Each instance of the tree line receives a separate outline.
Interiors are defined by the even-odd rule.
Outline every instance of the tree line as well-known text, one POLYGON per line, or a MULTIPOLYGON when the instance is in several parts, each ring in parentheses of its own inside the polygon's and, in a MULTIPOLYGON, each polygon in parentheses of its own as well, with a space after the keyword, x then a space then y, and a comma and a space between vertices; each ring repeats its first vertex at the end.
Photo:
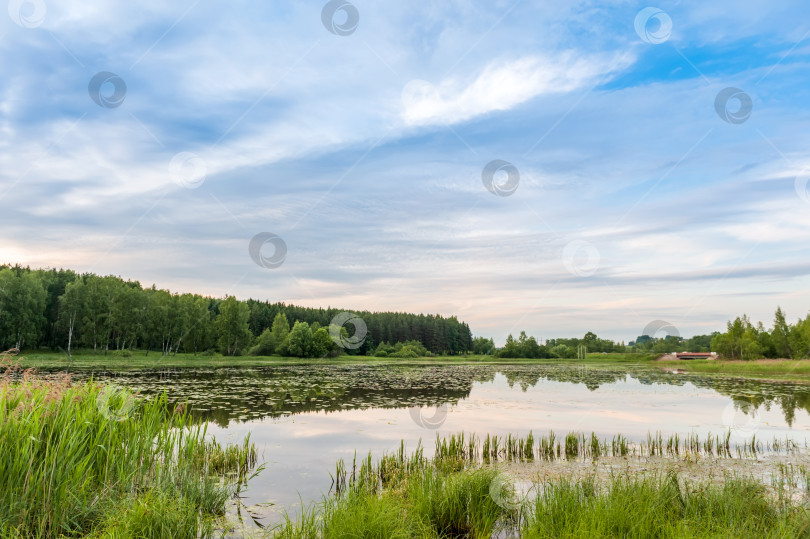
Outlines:
POLYGON ((754 325, 745 314, 727 323, 726 331, 684 339, 678 336, 655 337, 643 334, 626 345, 587 332, 582 338, 554 338, 542 342, 522 331, 517 338, 510 334, 503 347, 496 347, 493 338, 473 337, 468 325, 454 317, 393 312, 372 313, 365 310, 354 314, 367 333, 356 344, 344 345, 360 327, 329 327, 342 309, 305 307, 251 299, 242 302, 234 297, 215 298, 192 294, 178 294, 117 277, 80 274, 68 269, 34 269, 0 264, 0 348, 63 349, 69 353, 77 348, 105 354, 112 350, 120 354, 136 349, 168 355, 178 353, 240 355, 278 355, 300 357, 328 357, 343 353, 369 356, 402 358, 471 353, 506 358, 578 358, 584 353, 638 352, 669 353, 680 351, 713 352, 730 359, 788 358, 798 359, 810 357, 810 315, 790 325, 780 307, 776 311, 772 328, 767 330, 761 322, 754 325))
POLYGON ((727 323, 727 332, 715 334, 711 342, 712 350, 724 357, 730 359, 752 359, 771 358, 802 359, 810 357, 810 315, 804 318, 799 318, 795 324, 788 323, 782 308, 778 307, 774 316, 773 327, 769 330, 760 322, 754 325, 746 315, 741 316, 727 323))
POLYGON ((166 355, 180 352, 234 355, 273 353, 301 357, 320 357, 341 353, 371 355, 379 349, 395 356, 405 348, 404 358, 412 353, 459 354, 472 351, 472 336, 469 326, 455 317, 393 312, 357 312, 357 323, 366 326, 365 338, 356 346, 340 346, 358 327, 350 322, 344 327, 329 327, 332 320, 343 310, 335 308, 311 308, 251 299, 244 301, 232 297, 216 298, 187 293, 178 294, 117 277, 78 273, 68 269, 32 269, 27 267, 2 265, 0 269, 0 347, 27 349, 48 348, 70 352, 77 348, 102 353, 139 349, 166 355))
POLYGON ((541 344, 534 336, 529 336, 522 330, 516 340, 512 334, 508 334, 504 347, 496 348, 494 340, 483 337, 477 337, 473 339, 472 348, 474 354, 491 355, 501 358, 532 358, 536 359, 557 358, 576 358, 586 351, 590 353, 600 353, 621 352, 625 351, 625 345, 608 339, 602 339, 592 332, 588 332, 581 338, 559 338, 549 339, 541 344))
POLYGON ((767 329, 761 321, 754 325, 746 314, 727 322, 726 332, 716 332, 706 335, 699 335, 686 339, 676 336, 667 336, 663 338, 655 338, 645 335, 640 336, 628 346, 628 351, 671 353, 680 351, 701 352, 714 352, 726 359, 741 359, 746 360, 770 358, 795 359, 802 359, 810 357, 810 315, 804 318, 800 318, 793 324, 788 323, 782 308, 778 307, 774 315, 773 328, 767 329))
POLYGON ((709 352, 714 351, 711 345, 712 339, 720 332, 713 332, 712 334, 704 335, 697 335, 687 339, 673 335, 669 335, 657 338, 649 335, 642 335, 637 337, 635 341, 628 342, 627 351, 632 352, 641 352, 666 354, 685 351, 694 352, 709 352))

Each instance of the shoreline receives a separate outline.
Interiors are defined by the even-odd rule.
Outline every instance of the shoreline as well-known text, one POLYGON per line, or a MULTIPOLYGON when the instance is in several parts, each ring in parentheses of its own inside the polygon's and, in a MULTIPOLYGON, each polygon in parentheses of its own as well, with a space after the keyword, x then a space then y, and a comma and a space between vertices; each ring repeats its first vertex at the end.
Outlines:
POLYGON ((53 372, 62 370, 91 371, 127 371, 172 369, 245 368, 313 365, 378 365, 415 366, 442 365, 559 365, 588 368, 647 368, 655 370, 671 370, 679 374, 694 374, 727 376, 768 381, 798 383, 810 383, 810 360, 761 359, 748 361, 713 359, 678 360, 662 359, 667 356, 651 354, 589 354, 585 360, 554 358, 535 359, 531 358, 495 358, 491 356, 441 356, 397 359, 368 356, 340 356, 335 358, 313 359, 273 356, 235 356, 178 354, 173 356, 163 356, 155 352, 134 351, 127 357, 111 351, 108 355, 79 352, 70 357, 63 353, 34 351, 30 353, 23 353, 11 359, 21 367, 53 372))

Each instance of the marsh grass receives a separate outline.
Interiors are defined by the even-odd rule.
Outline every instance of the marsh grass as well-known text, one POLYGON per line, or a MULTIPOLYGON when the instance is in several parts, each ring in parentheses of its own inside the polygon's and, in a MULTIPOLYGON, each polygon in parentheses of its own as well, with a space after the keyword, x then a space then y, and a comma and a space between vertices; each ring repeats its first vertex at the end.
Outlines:
POLYGON ((678 475, 669 467, 637 475, 612 471, 605 477, 592 472, 583 478, 556 477, 518 487, 508 476, 509 464, 539 461, 597 462, 604 457, 669 463, 705 461, 710 468, 722 461, 757 459, 762 451, 787 457, 800 454, 800 447, 789 439, 759 440, 755 438, 733 445, 730 433, 700 437, 650 433, 645 440, 633 443, 621 434, 604 440, 594 434, 572 433, 559 437, 551 431, 545 436, 488 435, 483 438, 464 433, 436 437, 433 459, 426 458, 420 443, 415 452, 408 455, 402 442, 396 452, 373 461, 371 455, 336 465, 332 495, 303 511, 297 518, 289 518, 273 533, 283 538, 394 537, 446 538, 511 537, 536 538, 571 537, 809 537, 810 523, 807 508, 810 497, 810 471, 803 465, 779 462, 768 480, 728 472, 719 467, 720 477, 711 472, 705 481, 678 475))
POLYGON ((274 537, 287 539, 310 538, 418 538, 460 537, 490 538, 510 511, 498 505, 489 493, 496 471, 489 469, 453 471, 448 468, 435 468, 427 461, 420 467, 412 467, 387 483, 385 489, 378 489, 372 483, 357 481, 342 492, 327 498, 319 505, 306 508, 296 517, 286 516, 286 520, 273 533, 274 537))
POLYGON ((68 376, 40 380, 33 372, 20 370, 7 353, 0 359, 6 364, 0 380, 0 530, 3 536, 44 537, 90 535, 101 537, 196 537, 211 534, 213 517, 222 514, 229 499, 237 492, 256 463, 256 449, 247 439, 242 446, 223 446, 206 436, 206 425, 191 418, 186 410, 169 405, 165 393, 150 400, 138 398, 126 390, 92 382, 74 384, 68 376))
POLYGON ((655 362, 656 367, 673 368, 692 373, 725 375, 744 376, 777 380, 806 380, 810 375, 810 360, 783 360, 764 359, 760 360, 674 360, 664 360, 655 362))
MULTIPOLYGON (((434 459, 426 459, 421 445, 409 456, 403 442, 397 452, 373 461, 370 454, 358 461, 356 455, 350 467, 339 461, 333 478, 333 492, 319 504, 307 507, 296 517, 289 517, 271 533, 278 538, 459 538, 518 537, 529 538, 576 537, 806 537, 810 532, 808 468, 787 463, 778 465, 769 485, 755 478, 725 473, 720 482, 689 481, 671 470, 647 475, 613 474, 603 479, 593 475, 575 481, 564 477, 535 482, 527 489, 521 489, 493 464, 540 460, 595 460, 609 456, 667 457, 691 459, 699 455, 715 459, 735 458, 728 435, 708 438, 650 435, 646 441, 632 445, 623 435, 606 440, 573 432, 559 439, 553 432, 544 437, 487 436, 482 440, 464 433, 436 438, 434 459), (804 490, 800 500, 796 498, 797 487, 804 490)), ((787 441, 774 440, 770 445, 755 441, 743 443, 737 456, 744 457, 745 447, 765 447, 788 454, 798 448, 787 441)))
POLYGON ((805 537, 809 529, 808 511, 803 507, 789 504, 773 498, 763 484, 749 478, 728 477, 721 485, 692 484, 681 481, 673 472, 662 476, 637 478, 614 477, 605 484, 600 484, 593 479, 577 482, 562 479, 540 485, 541 492, 532 502, 522 527, 521 538, 590 537, 805 537))
POLYGON ((531 432, 524 437, 509 434, 505 436, 487 435, 481 440, 473 434, 453 434, 446 438, 436 436, 434 462, 457 469, 481 462, 488 464, 498 462, 530 462, 534 460, 597 460, 602 457, 653 457, 658 456, 691 459, 703 457, 730 458, 755 457, 763 453, 790 455, 801 449, 796 443, 788 438, 766 441, 753 437, 743 441, 733 442, 730 430, 721 435, 708 434, 702 438, 694 433, 684 436, 676 434, 666 437, 659 432, 648 434, 646 440, 632 444, 628 438, 620 434, 608 439, 601 439, 593 433, 589 435, 579 432, 571 432, 560 438, 551 430, 547 435, 537 437, 531 432))

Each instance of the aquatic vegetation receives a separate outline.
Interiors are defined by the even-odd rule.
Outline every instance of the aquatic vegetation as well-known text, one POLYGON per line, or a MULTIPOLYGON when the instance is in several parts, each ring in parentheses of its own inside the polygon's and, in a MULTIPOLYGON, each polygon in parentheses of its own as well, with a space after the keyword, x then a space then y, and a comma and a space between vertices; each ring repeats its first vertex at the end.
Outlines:
MULTIPOLYGON (((672 464, 681 469, 680 481, 710 478, 740 469, 762 480, 771 493, 781 490, 788 501, 804 495, 807 478, 797 469, 775 474, 771 463, 767 471, 756 462, 770 459, 810 466, 803 447, 784 435, 768 442, 768 425, 743 442, 739 430, 696 436, 680 426, 677 434, 633 431, 633 437, 597 435, 598 423, 589 424, 586 432, 565 432, 561 417, 527 414, 520 410, 494 432, 444 434, 436 439, 435 448, 401 444, 392 454, 360 453, 335 464, 329 503, 335 503, 330 534, 363 536, 363 528, 383 536, 432 536, 430 518, 403 521, 399 517, 412 512, 410 493, 423 491, 439 497, 447 476, 472 474, 482 469, 533 471, 531 477, 523 472, 521 485, 539 493, 542 485, 531 480, 555 481, 564 477, 578 484, 591 470, 599 470, 596 482, 604 489, 614 472, 627 479, 637 473, 663 472, 672 464), (520 424, 524 417, 526 428, 553 425, 556 431, 520 430, 518 434, 506 430, 520 424), (350 518, 366 523, 352 527, 344 521, 350 518), (375 511, 386 518, 374 518, 375 511)), ((755 408, 773 403, 776 409, 800 411, 808 407, 810 390, 793 385, 663 373, 651 368, 596 368, 580 365, 293 365, 248 368, 160 369, 126 372, 108 371, 103 374, 108 381, 131 388, 149 400, 167 398, 167 414, 189 415, 189 423, 210 420, 227 427, 232 422, 254 421, 254 429, 276 428, 284 437, 306 429, 308 421, 298 421, 297 414, 308 414, 312 423, 331 422, 333 412, 371 409, 392 411, 382 413, 381 434, 399 442, 399 425, 410 427, 406 407, 443 407, 462 414, 469 412, 463 403, 479 383, 496 382, 486 406, 525 391, 539 392, 550 382, 563 382, 572 395, 582 396, 601 387, 608 393, 625 384, 697 386, 729 396, 737 412, 750 415, 755 408), (265 417, 278 418, 282 421, 255 421, 265 417)), ((168 501, 161 491, 145 487, 112 510, 103 512, 92 520, 92 530, 141 530, 140 524, 154 516, 163 525, 176 526, 188 516, 205 514, 195 503, 168 501), (162 499, 160 508, 147 508, 162 499)), ((242 507, 262 525, 278 524, 278 507, 294 508, 300 494, 304 506, 331 487, 326 472, 302 475, 290 489, 277 489, 268 501, 265 488, 279 479, 261 479, 251 494, 240 494, 242 507)), ((209 448, 189 458, 188 466, 206 466, 209 474, 237 483, 231 494, 237 493, 257 462, 240 444, 228 447, 208 439, 209 448)), ((322 503, 290 518, 297 527, 315 526, 314 536, 324 535, 325 507, 322 503)), ((98 396, 108 409, 126 411, 133 403, 127 392, 106 389, 98 396)), ((290 451, 283 436, 278 438, 283 446, 275 453, 289 455, 304 469, 319 446, 290 451)), ((496 527, 528 511, 522 497, 506 504, 508 511, 498 513, 496 527)), ((206 535, 212 523, 198 519, 198 535, 206 535)), ((468 506, 448 494, 460 513, 468 506)), ((64 377, 54 372, 47 377, 54 384, 64 377)), ((538 396, 528 395, 534 413, 538 396)), ((508 493, 511 482, 507 478, 502 483, 508 493)), ((672 386, 666 391, 686 393, 672 386)), ((81 374, 93 385, 89 373, 81 374)))
MULTIPOLYGON (((273 537, 289 539, 306 538, 335 538, 358 537, 388 538, 491 537, 493 532, 510 512, 502 507, 491 495, 492 482, 497 474, 494 470, 469 470, 457 472, 432 467, 427 460, 422 465, 408 468, 404 474, 387 483, 387 488, 380 490, 375 483, 359 479, 341 493, 325 499, 321 505, 307 507, 296 517, 286 516, 285 520, 273 533, 273 537)), ((362 472, 357 477, 365 477, 362 472)))
MULTIPOLYGON (((500 537, 545 538, 560 537, 657 537, 745 536, 768 537, 805 536, 810 528, 810 514, 805 506, 809 493, 800 501, 789 495, 798 484, 807 489, 808 468, 783 465, 770 486, 752 477, 725 474, 720 482, 693 482, 672 472, 635 476, 617 474, 601 479, 594 475, 578 480, 565 477, 533 482, 529 489, 517 489, 513 478, 487 463, 494 459, 525 461, 541 455, 543 459, 600 459, 608 448, 614 456, 631 454, 626 438, 616 435, 610 442, 572 432, 559 442, 552 433, 539 439, 527 456, 525 444, 530 438, 488 436, 481 442, 462 433, 445 438, 437 437, 434 460, 425 459, 421 447, 408 457, 402 444, 397 452, 373 462, 370 454, 358 463, 355 456, 350 472, 341 461, 336 467, 337 488, 319 504, 307 507, 296 517, 288 516, 272 535, 283 539, 357 537, 481 538, 500 537)), ((671 456, 690 449, 723 458, 732 456, 723 442, 719 451, 716 437, 710 445, 692 436, 688 441, 654 435, 634 449, 647 457, 665 453, 671 456)))
MULTIPOLYGON (((472 445, 464 452, 452 452, 452 445, 437 436, 437 460, 446 458, 450 455, 459 460, 474 461, 480 453, 485 463, 501 460, 510 461, 530 461, 534 459, 555 460, 589 459, 596 460, 602 457, 651 457, 658 456, 687 458, 704 457, 746 457, 761 454, 790 454, 799 450, 799 445, 789 438, 781 439, 777 437, 768 442, 757 439, 755 435, 745 441, 732 444, 730 430, 722 435, 708 434, 703 440, 694 432, 683 438, 676 433, 665 439, 660 432, 648 434, 646 441, 631 443, 628 438, 620 434, 609 439, 601 439, 592 432, 588 437, 583 433, 568 433, 561 444, 553 430, 537 439, 531 431, 524 439, 510 434, 504 437, 486 435, 481 450, 472 445)), ((464 433, 450 436, 451 441, 454 437, 464 438, 464 433)), ((471 445, 476 443, 475 435, 470 435, 471 445)))
POLYGON ((0 381, 0 532, 3 536, 52 537, 67 535, 94 535, 100 537, 187 537, 210 536, 215 525, 214 517, 223 514, 227 503, 242 487, 256 463, 256 449, 247 439, 242 446, 222 445, 206 436, 206 425, 192 418, 187 411, 170 405, 165 393, 145 400, 122 388, 93 382, 75 383, 67 376, 45 381, 30 374, 8 371, 0 381))
POLYGON ((148 396, 158 394, 168 389, 174 401, 190 403, 194 416, 225 426, 229 423, 315 412, 329 413, 361 408, 392 408, 454 406, 471 394, 475 384, 491 382, 501 374, 515 391, 528 391, 550 381, 582 385, 592 390, 631 379, 646 385, 661 384, 680 387, 689 384, 710 389, 733 399, 735 407, 745 413, 764 407, 775 406, 782 410, 787 423, 792 425, 797 413, 810 412, 810 386, 694 374, 675 374, 663 372, 656 368, 630 365, 619 368, 588 365, 541 364, 527 365, 500 365, 436 363, 423 365, 361 364, 296 364, 237 367, 178 368, 165 365, 156 360, 153 368, 133 370, 79 370, 72 373, 75 380, 110 380, 148 396))
POLYGON ((679 480, 677 474, 671 473, 664 476, 633 478, 616 477, 601 484, 595 480, 576 482, 562 479, 538 485, 539 494, 530 502, 521 526, 520 536, 526 539, 564 537, 713 537, 725 535, 736 537, 781 537, 804 536, 810 526, 810 513, 803 507, 786 503, 770 496, 762 484, 753 479, 729 477, 720 485, 693 484, 679 480))

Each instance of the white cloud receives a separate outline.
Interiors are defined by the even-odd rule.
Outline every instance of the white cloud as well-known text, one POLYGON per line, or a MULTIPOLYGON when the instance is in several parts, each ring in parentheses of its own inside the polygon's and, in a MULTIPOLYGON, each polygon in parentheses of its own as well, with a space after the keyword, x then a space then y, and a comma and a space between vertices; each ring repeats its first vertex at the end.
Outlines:
POLYGON ((586 86, 600 83, 601 79, 632 64, 633 59, 628 55, 582 57, 573 51, 567 51, 554 55, 535 55, 505 62, 498 61, 488 64, 473 82, 466 84, 456 79, 446 79, 435 87, 424 81, 411 81, 403 90, 402 99, 404 107, 401 116, 407 125, 452 124, 468 120, 490 112, 508 110, 539 95, 567 93, 586 86))

